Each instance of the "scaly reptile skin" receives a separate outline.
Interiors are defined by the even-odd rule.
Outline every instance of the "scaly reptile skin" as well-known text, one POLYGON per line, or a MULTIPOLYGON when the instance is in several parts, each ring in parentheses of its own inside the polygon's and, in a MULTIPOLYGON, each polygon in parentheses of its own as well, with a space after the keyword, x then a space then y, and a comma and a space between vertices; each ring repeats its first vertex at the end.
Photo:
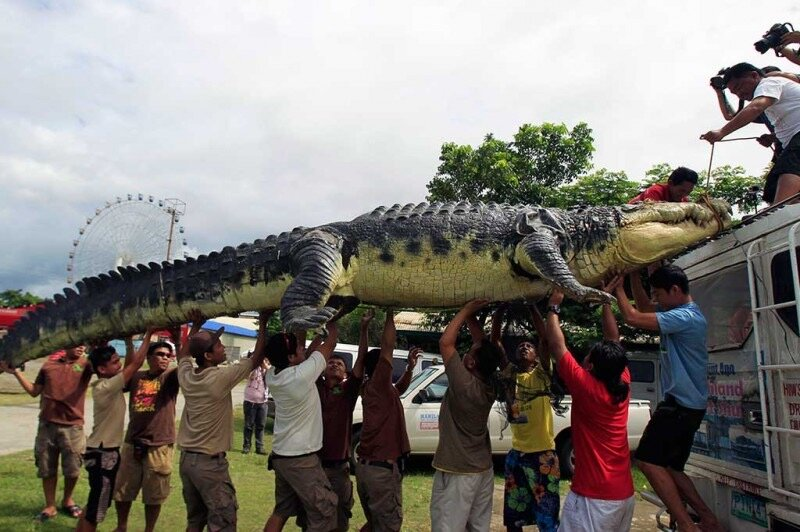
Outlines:
POLYGON ((434 309, 457 307, 476 297, 494 301, 535 300, 545 295, 554 283, 570 297, 584 302, 609 300, 610 296, 594 288, 608 274, 625 272, 674 255, 730 225, 728 204, 714 199, 712 209, 694 203, 648 203, 615 207, 592 207, 569 210, 548 209, 530 205, 450 203, 382 207, 348 222, 338 222, 314 228, 304 228, 184 261, 127 268, 79 281, 76 291, 68 288, 17 324, 0 344, 0 358, 17 364, 64 347, 102 338, 118 337, 143 331, 148 326, 166 326, 185 322, 192 308, 209 317, 255 310, 280 308, 284 326, 293 331, 321 326, 341 308, 360 302, 372 305, 434 309))

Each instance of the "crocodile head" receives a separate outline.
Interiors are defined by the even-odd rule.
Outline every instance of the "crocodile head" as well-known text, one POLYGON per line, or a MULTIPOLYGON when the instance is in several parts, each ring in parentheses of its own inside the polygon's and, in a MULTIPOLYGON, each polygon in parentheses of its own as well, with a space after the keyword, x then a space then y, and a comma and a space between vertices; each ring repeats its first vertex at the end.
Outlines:
POLYGON ((731 221, 729 205, 724 200, 712 199, 707 204, 696 203, 645 202, 621 207, 622 217, 615 251, 625 264, 645 265, 676 255, 689 247, 730 227, 731 221))

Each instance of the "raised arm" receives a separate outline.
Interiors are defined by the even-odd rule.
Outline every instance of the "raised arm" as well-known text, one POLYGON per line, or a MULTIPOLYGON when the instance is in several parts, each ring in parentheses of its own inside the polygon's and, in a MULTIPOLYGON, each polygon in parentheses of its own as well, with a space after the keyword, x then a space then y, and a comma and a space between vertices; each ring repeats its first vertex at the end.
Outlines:
POLYGON ((267 324, 274 313, 274 309, 269 311, 261 311, 259 314, 257 340, 252 355, 249 360, 251 361, 251 369, 254 370, 262 365, 263 362, 266 357, 267 334, 267 324))
MULTIPOLYGON (((607 303, 602 305, 601 320, 603 335, 604 340, 619 342, 620 336, 617 322, 610 304, 607 303)), ((621 285, 625 278, 621 276, 617 276, 609 283, 603 284, 601 288, 608 293, 613 294, 620 283, 621 285)))
POLYGON ((362 316, 360 320, 360 324, 359 345, 357 359, 353 368, 353 376, 359 378, 363 377, 364 371, 363 372, 365 358, 369 348, 369 325, 374 317, 375 316, 375 312, 374 308, 369 308, 362 316))
MULTIPOLYGON (((567 350, 565 339, 562 331, 558 314, 552 311, 549 311, 546 318, 545 327, 545 335, 550 353, 558 361, 563 357, 567 350)), ((556 306, 560 306, 564 298, 563 292, 555 286, 548 300, 548 307, 556 306)))
MULTIPOLYGON (((637 309, 641 312, 655 312, 656 308, 643 286, 640 271, 629 274, 629 278, 632 292, 637 309)), ((616 292, 618 286, 624 286, 622 282, 617 282, 616 278, 609 283, 610 290, 612 289, 616 292)))
POLYGON ((133 351, 133 342, 131 337, 126 338, 126 358, 124 367, 122 372, 124 381, 126 385, 132 377, 142 366, 146 357, 151 341, 151 337, 158 330, 155 328, 148 328, 145 333, 141 345, 137 350, 133 351))
MULTIPOLYGON (((202 313, 197 309, 194 309, 189 312, 188 316, 192 323, 189 333, 189 337, 190 337, 199 332, 206 320, 202 313)), ((189 342, 187 341, 182 344, 177 355, 177 360, 179 361, 184 358, 190 356, 189 347, 189 342)))
POLYGON ((483 329, 477 319, 475 315, 467 317, 466 322, 473 343, 478 343, 482 342, 486 338, 485 333, 483 329))
POLYGON ((505 369, 508 366, 509 362, 505 349, 502 342, 502 324, 508 305, 506 304, 501 304, 494 312, 492 316, 492 323, 490 341, 501 351, 501 356, 499 366, 501 370, 505 369))
POLYGON ((490 301, 483 299, 477 299, 469 302, 461 309, 446 327, 439 341, 439 348, 445 364, 454 356, 458 356, 456 345, 458 334, 461 327, 470 316, 472 316, 479 310, 487 305, 490 301))
POLYGON ((24 390, 32 397, 36 397, 40 395, 43 389, 44 385, 36 382, 32 383, 28 380, 18 368, 9 366, 7 362, 0 362, 0 368, 3 372, 14 375, 17 380, 24 390))
POLYGON ((531 322, 539 338, 539 343, 537 351, 542 366, 546 371, 550 371, 551 367, 551 354, 550 345, 547 338, 547 334, 545 322, 540 312, 534 303, 527 306, 531 322))
MULTIPOLYGON (((134 361, 137 351, 134 346, 133 337, 129 336, 124 339, 126 350, 124 365, 124 369, 134 361)), ((128 379, 125 379, 126 384, 128 379)))
POLYGON ((386 311, 386 317, 383 330, 380 349, 381 349, 380 357, 392 364, 393 355, 396 342, 396 329, 394 319, 394 314, 393 309, 389 308, 386 311))
POLYGON ((412 347, 408 355, 406 368, 399 380, 395 383, 395 387, 399 394, 403 394, 407 389, 410 383, 413 373, 413 371, 423 351, 420 347, 412 347))
POLYGON ((329 359, 336 347, 338 340, 338 326, 336 320, 331 320, 326 324, 327 336, 317 350, 319 352, 323 355, 326 361, 329 359))
POLYGON ((648 330, 659 331, 659 326, 655 312, 642 312, 632 306, 621 283, 615 290, 617 298, 617 302, 624 322, 631 326, 648 330))

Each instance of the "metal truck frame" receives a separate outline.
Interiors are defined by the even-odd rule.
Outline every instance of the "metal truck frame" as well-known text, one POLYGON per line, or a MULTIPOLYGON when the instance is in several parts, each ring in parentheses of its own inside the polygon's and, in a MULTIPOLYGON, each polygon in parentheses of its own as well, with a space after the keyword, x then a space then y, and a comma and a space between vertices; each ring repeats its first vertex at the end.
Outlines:
POLYGON ((689 276, 692 296, 707 317, 709 358, 708 371, 709 398, 705 419, 695 438, 692 454, 686 469, 701 495, 727 529, 736 532, 761 530, 800 531, 800 340, 798 326, 800 319, 800 204, 775 206, 762 212, 733 229, 677 258, 674 263, 683 268, 689 276))

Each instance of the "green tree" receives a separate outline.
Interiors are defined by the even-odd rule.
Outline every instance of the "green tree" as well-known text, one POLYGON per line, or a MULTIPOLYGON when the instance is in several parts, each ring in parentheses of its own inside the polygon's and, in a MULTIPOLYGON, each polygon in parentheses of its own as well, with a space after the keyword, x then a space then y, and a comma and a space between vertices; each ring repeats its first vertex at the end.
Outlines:
POLYGON ((0 292, 0 307, 7 307, 12 308, 32 305, 41 303, 43 300, 37 296, 26 291, 24 292, 18 289, 11 289, 0 292))
POLYGON ((577 205, 606 205, 610 206, 624 204, 631 198, 638 194, 640 189, 640 184, 628 179, 624 171, 615 172, 602 168, 588 175, 579 177, 574 183, 564 185, 553 191, 548 200, 549 205, 561 208, 566 208, 577 205))
POLYGON ((429 201, 475 201, 544 204, 546 198, 555 187, 569 182, 591 168, 591 155, 594 150, 591 129, 584 123, 580 123, 571 130, 562 124, 545 123, 539 126, 528 124, 521 126, 511 142, 501 141, 489 133, 479 147, 446 143, 442 145, 438 170, 435 176, 427 186, 429 201))
MULTIPOLYGON (((737 207, 740 212, 755 212, 762 203, 760 190, 764 180, 760 177, 747 175, 745 169, 741 166, 732 167, 729 165, 713 168, 708 192, 711 197, 723 199, 733 206, 737 207)), ((704 192, 708 172, 703 172, 697 186, 691 197, 694 199, 704 192)))

